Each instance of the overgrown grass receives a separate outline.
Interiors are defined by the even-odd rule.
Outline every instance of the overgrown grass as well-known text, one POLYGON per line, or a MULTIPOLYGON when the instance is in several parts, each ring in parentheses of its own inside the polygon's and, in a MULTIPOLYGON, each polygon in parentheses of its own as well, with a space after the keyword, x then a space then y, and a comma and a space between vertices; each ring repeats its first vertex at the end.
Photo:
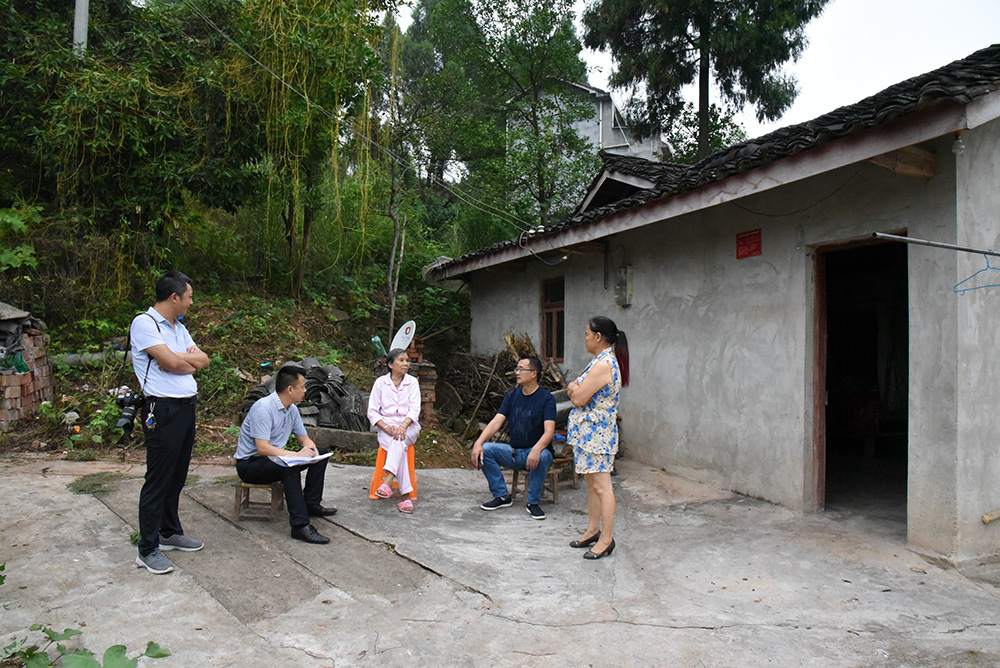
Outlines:
MULTIPOLYGON (((238 410, 246 394, 284 361, 316 356, 322 364, 339 363, 351 379, 363 386, 368 379, 367 359, 360 363, 350 361, 359 356, 352 350, 350 338, 329 315, 330 308, 314 304, 299 305, 289 299, 266 299, 252 295, 225 296, 201 294, 185 321, 197 344, 210 355, 211 365, 195 375, 199 386, 198 423, 216 428, 199 430, 196 456, 229 455, 236 443, 238 410), (334 347, 333 341, 343 341, 342 347, 334 347)), ((40 407, 34 429, 42 434, 38 437, 67 452, 70 459, 83 460, 109 455, 113 446, 131 449, 142 446, 142 432, 137 420, 130 436, 114 426, 121 413, 111 390, 125 384, 138 390, 138 382, 131 366, 125 363, 123 354, 110 352, 113 344, 124 347, 127 330, 100 329, 101 334, 119 334, 100 343, 83 344, 70 328, 53 333, 50 349, 56 390, 54 400, 40 407), (104 349, 107 353, 104 360, 85 366, 69 366, 58 361, 64 355, 88 349, 104 349)))
POLYGON ((69 461, 95 461, 99 459, 101 454, 98 450, 91 448, 84 448, 80 449, 68 450, 64 458, 69 461))
POLYGON ((377 451, 373 450, 357 451, 342 451, 334 449, 330 458, 332 462, 341 464, 365 466, 374 466, 376 462, 377 451))
POLYGON ((239 476, 234 474, 230 476, 221 476, 214 479, 211 484, 217 485, 222 484, 233 484, 239 482, 240 480, 239 476))
MULTIPOLYGON (((195 303, 184 321, 198 345, 210 355, 211 365, 197 374, 199 397, 197 412, 198 433, 194 457, 228 457, 234 453, 238 434, 238 411, 246 395, 283 361, 315 357, 323 364, 336 364, 345 372, 348 381, 365 390, 370 384, 376 363, 370 341, 372 333, 363 325, 339 320, 332 303, 304 302, 245 294, 232 295, 196 293, 195 303)), ((0 435, 0 450, 21 449, 33 440, 35 449, 64 450, 67 459, 78 461, 142 456, 142 428, 137 419, 130 436, 114 426, 121 413, 111 390, 123 385, 139 389, 132 367, 124 362, 123 352, 106 354, 104 360, 83 367, 54 362, 55 399, 43 405, 34 421, 17 425, 15 432, 0 435)), ((78 332, 69 327, 52 333, 51 355, 54 361, 66 354, 89 350, 112 351, 112 344, 124 347, 126 328, 104 325, 89 328, 89 333, 105 336, 117 333, 117 337, 83 343, 78 332)), ((373 466, 375 453, 335 453, 333 462, 373 466)))
POLYGON ((107 493, 113 490, 116 483, 126 477, 123 474, 114 472, 100 472, 86 475, 85 475, 68 484, 67 487, 70 491, 76 494, 89 494, 97 496, 107 493))
POLYGON ((197 440, 193 449, 193 457, 197 458, 225 456, 230 457, 235 453, 235 440, 232 444, 224 443, 217 443, 201 440, 197 440))

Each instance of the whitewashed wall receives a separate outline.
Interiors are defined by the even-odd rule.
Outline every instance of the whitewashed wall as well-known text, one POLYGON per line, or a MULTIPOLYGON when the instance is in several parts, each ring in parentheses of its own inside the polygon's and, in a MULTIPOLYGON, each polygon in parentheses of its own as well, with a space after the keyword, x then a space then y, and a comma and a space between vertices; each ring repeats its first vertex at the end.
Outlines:
MULTIPOLYGON (((953 318, 957 332, 955 385, 957 390, 955 473, 954 489, 957 527, 956 552, 966 557, 1000 552, 1000 522, 986 525, 981 522, 981 515, 1000 508, 1000 425, 997 419, 1000 403, 1000 336, 1000 288, 985 288, 949 298, 954 305, 947 313, 953 318)), ((1000 119, 964 132, 961 138, 965 148, 957 157, 957 229, 956 244, 1000 250, 1000 119)), ((987 266, 983 255, 959 253, 956 258, 955 284, 987 266)), ((1000 271, 988 270, 975 279, 975 285, 1000 284, 1000 271)), ((992 257, 991 266, 1000 267, 1000 258, 992 257)))
MULTIPOLYGON (((996 121, 963 134, 966 150, 955 160, 949 136, 925 146, 939 155, 938 175, 930 179, 900 176, 864 162, 745 199, 622 234, 608 241, 613 266, 629 263, 633 269, 633 306, 625 308, 615 305, 613 269, 605 290, 603 255, 574 255, 555 268, 531 259, 515 273, 484 271, 473 277, 472 349, 481 353, 499 349, 503 331, 526 332, 539 342, 541 280, 564 274, 566 282, 566 372, 577 373, 589 358, 583 347, 582 332, 589 316, 608 315, 628 334, 632 358, 632 385, 623 392, 621 416, 628 457, 799 510, 810 508, 813 447, 814 254, 816 247, 870 237, 872 232, 906 230, 910 236, 1000 249, 1000 124, 996 121), (736 260, 736 234, 758 228, 762 229, 762 256, 736 260)), ((908 250, 910 338, 908 531, 910 542, 947 555, 971 555, 997 551, 996 532, 977 523, 982 513, 1000 507, 1000 464, 993 420, 1000 393, 994 350, 1000 349, 1000 288, 955 296, 951 286, 985 264, 982 257, 911 245, 908 250)))

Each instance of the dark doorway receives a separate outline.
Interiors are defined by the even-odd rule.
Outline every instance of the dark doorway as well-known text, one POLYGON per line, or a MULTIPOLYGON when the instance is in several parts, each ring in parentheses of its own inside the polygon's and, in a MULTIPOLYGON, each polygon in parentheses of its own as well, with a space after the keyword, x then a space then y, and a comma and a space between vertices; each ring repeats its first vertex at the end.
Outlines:
POLYGON ((905 530, 907 463, 908 370, 908 316, 907 251, 906 244, 883 243, 823 252, 826 341, 825 368, 825 506, 827 510, 852 510, 874 518, 901 519, 905 530))

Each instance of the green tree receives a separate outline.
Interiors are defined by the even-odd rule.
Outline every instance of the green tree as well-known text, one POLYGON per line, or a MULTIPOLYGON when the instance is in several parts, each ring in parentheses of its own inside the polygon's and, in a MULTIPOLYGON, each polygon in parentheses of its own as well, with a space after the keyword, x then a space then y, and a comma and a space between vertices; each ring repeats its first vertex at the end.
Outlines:
MULTIPOLYGON (((21 202, 41 208, 42 221, 31 228, 39 281, 18 280, 12 287, 24 306, 72 319, 78 307, 98 301, 116 307, 137 299, 147 287, 145 279, 149 267, 168 262, 172 236, 183 223, 186 200, 234 210, 250 199, 260 177, 245 167, 255 161, 258 129, 253 108, 233 80, 224 56, 226 41, 183 4, 152 1, 139 6, 126 0, 94 0, 90 5, 91 27, 87 52, 81 58, 71 47, 73 7, 57 0, 0 0, 0 12, 6 19, 0 35, 0 151, 7 160, 0 181, 0 208, 21 202)), ((199 5, 216 9, 217 19, 228 25, 239 25, 242 6, 222 0, 207 0, 199 5)), ((23 263, 14 279, 27 277, 23 263)))
POLYGON ((796 80, 780 70, 787 61, 797 59, 806 46, 805 25, 821 13, 828 0, 680 0, 671 3, 652 0, 597 0, 584 14, 585 44, 594 49, 609 50, 617 65, 610 82, 617 87, 632 87, 633 97, 627 108, 631 117, 641 119, 646 128, 657 132, 682 111, 681 87, 697 82, 699 121, 699 157, 709 155, 709 92, 710 77, 714 80, 725 100, 738 106, 753 105, 759 120, 776 120, 797 96, 796 80), (643 100, 636 92, 642 87, 646 92, 643 100))
POLYGON ((379 134, 380 145, 388 148, 387 154, 380 157, 388 169, 389 189, 386 214, 393 224, 393 234, 386 272, 386 287, 388 306, 388 331, 393 333, 400 274, 402 269, 406 246, 406 232, 409 225, 409 215, 401 210, 405 203, 404 182, 414 180, 406 178, 413 167, 405 152, 406 148, 417 149, 414 140, 422 110, 420 105, 404 105, 404 97, 409 98, 408 90, 414 81, 401 76, 400 53, 404 43, 404 38, 391 15, 384 22, 382 52, 389 57, 384 59, 387 71, 384 80, 386 84, 378 101, 381 102, 380 114, 384 124, 379 134))
MULTIPOLYGON (((54 0, 0 1, 10 20, 0 44, 0 83, 4 91, 0 108, 0 148, 13 157, 11 178, 25 201, 38 200, 88 221, 104 233, 124 225, 134 232, 145 228, 160 229, 177 212, 182 190, 194 191, 216 206, 233 207, 245 202, 253 177, 240 169, 247 157, 245 137, 228 123, 228 113, 241 117, 246 108, 217 54, 226 42, 181 4, 150 2, 140 8, 124 0, 103 0, 91 4, 92 31, 85 56, 75 54, 65 35, 72 33, 72 7, 54 0)), ((218 3, 226 24, 239 20, 225 3, 218 3)))
POLYGON ((99 304, 101 339, 123 329, 134 308, 147 301, 151 277, 174 265, 190 272, 206 292, 236 290, 249 283, 266 293, 277 288, 381 322, 394 300, 397 318, 417 320, 422 331, 441 319, 438 329, 462 317, 462 300, 423 283, 420 269, 444 251, 439 244, 456 207, 435 188, 453 157, 446 81, 468 85, 460 68, 445 63, 429 39, 413 40, 411 61, 393 80, 375 48, 381 32, 378 20, 393 0, 246 0, 169 1, 90 0, 91 26, 88 51, 82 58, 71 50, 72 5, 54 0, 0 0, 0 11, 7 19, 0 33, 0 151, 7 161, 0 171, 0 292, 6 300, 41 316, 56 328, 73 321, 73 342, 90 342, 79 314, 99 304), (402 159, 390 161, 375 145, 390 146, 402 159), (279 81, 253 61, 255 57, 284 79, 279 81), (393 87, 397 93, 393 108, 384 103, 393 87))
POLYGON ((391 8, 393 0, 308 0, 300 3, 283 0, 253 0, 245 6, 251 21, 242 41, 252 45, 255 58, 277 76, 271 76, 251 62, 243 61, 246 85, 261 97, 268 155, 269 201, 279 204, 288 248, 288 271, 291 296, 299 296, 308 264, 313 228, 323 189, 332 183, 336 188, 341 123, 350 111, 364 116, 365 81, 379 73, 374 46, 380 34, 376 15, 391 8))
POLYGON ((572 4, 569 0, 523 3, 476 0, 440 0, 433 10, 432 23, 435 45, 460 69, 465 79, 453 101, 450 130, 455 158, 466 171, 462 184, 488 205, 485 211, 466 206, 460 218, 467 237, 477 244, 511 236, 522 228, 512 218, 531 224, 546 224, 573 208, 596 165, 595 149, 582 139, 573 125, 594 115, 593 105, 571 87, 571 82, 586 81, 586 68, 579 54, 582 49, 573 24, 572 4), (495 210, 512 214, 506 217, 495 210))
POLYGON ((385 81, 391 80, 398 97, 401 119, 406 127, 401 129, 411 159, 425 187, 431 188, 444 182, 445 173, 453 157, 456 143, 453 133, 455 122, 454 115, 463 111, 458 104, 468 83, 463 71, 447 41, 438 49, 434 39, 434 12, 439 0, 420 0, 413 9, 413 20, 407 31, 396 40, 392 35, 396 23, 388 24, 381 52, 385 68, 385 81))
MULTIPOLYGON (((666 143, 670 148, 669 162, 685 164, 693 164, 699 161, 699 119, 697 111, 692 103, 686 103, 680 115, 674 119, 664 134, 666 143)), ((741 125, 730 115, 724 113, 717 105, 711 104, 709 114, 709 143, 708 152, 712 153, 747 140, 747 134, 741 125)))
POLYGON ((21 204, 17 206, 0 210, 0 273, 12 268, 27 267, 33 268, 37 266, 34 248, 30 243, 21 243, 14 247, 15 240, 26 240, 29 223, 35 225, 41 220, 40 211, 41 207, 21 204))

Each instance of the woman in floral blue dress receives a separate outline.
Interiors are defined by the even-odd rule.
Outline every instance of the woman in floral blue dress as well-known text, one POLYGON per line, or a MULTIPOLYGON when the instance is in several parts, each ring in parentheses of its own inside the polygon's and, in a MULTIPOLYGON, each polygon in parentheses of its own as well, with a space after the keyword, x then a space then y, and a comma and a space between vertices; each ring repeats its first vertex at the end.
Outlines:
POLYGON ((568 385, 567 394, 575 407, 570 414, 567 440, 573 448, 576 473, 584 476, 588 493, 588 527, 581 538, 570 543, 573 548, 593 547, 584 554, 584 559, 598 559, 613 553, 615 544, 612 531, 616 506, 611 480, 611 473, 618 447, 617 415, 620 389, 628 384, 629 372, 628 344, 625 334, 608 317, 595 317, 590 320, 586 328, 585 343, 587 351, 596 356, 579 377, 568 385))

